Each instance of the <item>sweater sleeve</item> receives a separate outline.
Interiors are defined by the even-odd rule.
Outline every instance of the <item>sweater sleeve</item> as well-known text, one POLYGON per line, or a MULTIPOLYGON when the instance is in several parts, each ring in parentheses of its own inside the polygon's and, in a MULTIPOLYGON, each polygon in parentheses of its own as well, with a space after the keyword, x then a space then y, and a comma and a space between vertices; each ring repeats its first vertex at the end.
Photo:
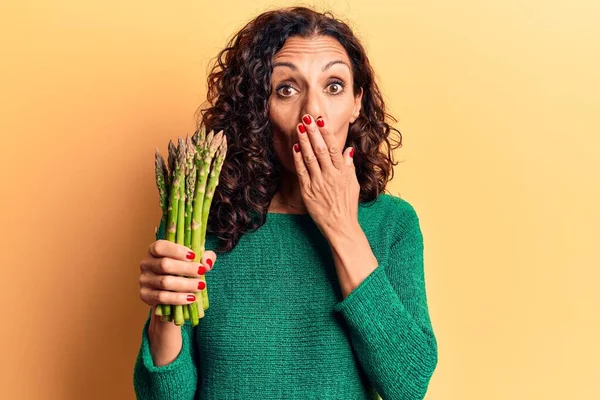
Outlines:
POLYGON ((150 312, 143 328, 141 345, 134 369, 134 375, 133 379, 136 398, 140 400, 160 400, 164 399, 175 400, 193 400, 195 395, 197 382, 197 370, 195 356, 194 338, 195 330, 189 322, 181 326, 182 336, 182 348, 177 358, 167 365, 157 366, 153 363, 148 336, 148 329, 150 321, 150 312))
POLYGON ((428 309, 424 276, 423 239, 418 217, 411 205, 407 217, 398 226, 399 235, 391 244, 387 263, 382 263, 345 298, 334 306, 335 311, 341 313, 349 328, 349 336, 358 358, 367 376, 383 400, 412 400, 423 399, 427 391, 430 379, 437 365, 437 342, 431 324, 428 309))
MULTIPOLYGON (((151 354, 148 333, 152 309, 151 307, 142 330, 141 344, 134 368, 133 379, 134 388, 137 400, 192 400, 195 396, 198 380, 196 346, 196 329, 187 321, 181 326, 182 340, 182 348, 177 358, 167 365, 159 366, 155 365, 151 354)), ((164 228, 161 223, 156 235, 157 239, 164 237, 164 228)))

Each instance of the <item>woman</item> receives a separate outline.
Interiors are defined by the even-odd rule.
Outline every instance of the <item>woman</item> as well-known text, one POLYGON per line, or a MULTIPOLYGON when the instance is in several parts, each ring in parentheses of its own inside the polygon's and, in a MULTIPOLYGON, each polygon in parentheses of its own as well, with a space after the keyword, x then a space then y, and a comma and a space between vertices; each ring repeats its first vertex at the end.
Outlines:
POLYGON ((383 192, 393 167, 388 137, 392 129, 385 121, 384 104, 364 49, 347 25, 331 16, 301 7, 266 12, 247 24, 219 55, 217 64, 208 78, 210 107, 202 111, 201 126, 208 131, 224 130, 229 146, 211 211, 205 248, 220 252, 218 268, 215 251, 206 251, 200 264, 187 260, 189 249, 165 240, 162 224, 146 258, 141 262, 140 297, 152 307, 142 333, 142 341, 134 372, 134 388, 139 399, 376 399, 423 399, 437 362, 437 343, 429 318, 424 278, 422 234, 415 209, 406 201, 383 192), (159 303, 189 304, 198 290, 207 290, 197 277, 214 268, 208 279, 210 305, 198 326, 178 326, 155 317, 152 309, 159 303), (379 150, 385 141, 387 152, 379 150))

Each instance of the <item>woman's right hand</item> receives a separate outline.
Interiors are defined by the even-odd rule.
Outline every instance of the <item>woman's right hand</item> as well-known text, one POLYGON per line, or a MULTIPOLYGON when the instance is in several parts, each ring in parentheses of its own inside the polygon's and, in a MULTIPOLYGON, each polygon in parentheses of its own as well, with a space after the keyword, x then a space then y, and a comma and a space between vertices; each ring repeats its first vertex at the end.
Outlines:
POLYGON ((167 240, 157 240, 149 245, 147 257, 140 262, 140 275, 139 279, 141 300, 154 308, 159 304, 182 305, 194 303, 187 297, 205 289, 205 283, 198 278, 212 269, 216 260, 216 254, 209 250, 204 251, 201 262, 192 262, 195 256, 191 249, 167 240))
POLYGON ((199 292, 198 286, 200 281, 199 277, 213 268, 216 260, 216 253, 208 250, 204 252, 201 262, 193 262, 195 255, 186 247, 167 240, 158 240, 149 245, 147 257, 141 261, 140 266, 141 273, 139 279, 141 300, 152 307, 151 320, 148 329, 148 338, 153 361, 156 366, 164 366, 174 361, 180 353, 182 345, 181 327, 169 321, 163 321, 155 313, 157 305, 162 304, 181 305, 190 304, 195 300, 188 300, 188 296, 199 292))

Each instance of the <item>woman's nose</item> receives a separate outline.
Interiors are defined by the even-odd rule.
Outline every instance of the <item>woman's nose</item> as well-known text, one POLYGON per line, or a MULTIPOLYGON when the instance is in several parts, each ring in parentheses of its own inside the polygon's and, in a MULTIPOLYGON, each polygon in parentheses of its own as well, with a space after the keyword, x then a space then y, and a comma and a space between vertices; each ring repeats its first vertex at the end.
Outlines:
POLYGON ((322 116, 322 107, 321 100, 318 93, 314 93, 317 91, 311 90, 307 96, 305 102, 300 118, 307 114, 311 116, 313 120, 315 120, 322 116))

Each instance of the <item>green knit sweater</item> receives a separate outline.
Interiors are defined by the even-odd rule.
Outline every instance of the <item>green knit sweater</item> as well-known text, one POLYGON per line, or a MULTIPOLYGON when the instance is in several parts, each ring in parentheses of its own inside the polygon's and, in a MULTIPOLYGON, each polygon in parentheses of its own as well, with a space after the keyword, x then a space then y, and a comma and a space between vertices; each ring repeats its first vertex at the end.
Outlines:
MULTIPOLYGON (((210 305, 198 326, 192 327, 188 320, 182 327, 183 348, 177 358, 168 365, 155 367, 151 356, 147 333, 150 312, 142 330, 141 343, 133 374, 134 388, 138 399, 225 400, 313 399, 328 400, 378 399, 378 394, 385 400, 404 400, 423 399, 437 363, 437 343, 429 317, 424 275, 423 239, 417 214, 407 201, 384 192, 373 202, 359 204, 358 220, 380 265, 346 297, 342 296, 333 258, 327 241, 308 214, 286 214, 268 213, 266 223, 255 231, 244 234, 232 252, 219 254, 213 269, 206 276, 210 305)), ((217 237, 207 234, 206 249, 217 249, 217 237)), ((162 224, 156 234, 157 239, 165 238, 162 224)))

